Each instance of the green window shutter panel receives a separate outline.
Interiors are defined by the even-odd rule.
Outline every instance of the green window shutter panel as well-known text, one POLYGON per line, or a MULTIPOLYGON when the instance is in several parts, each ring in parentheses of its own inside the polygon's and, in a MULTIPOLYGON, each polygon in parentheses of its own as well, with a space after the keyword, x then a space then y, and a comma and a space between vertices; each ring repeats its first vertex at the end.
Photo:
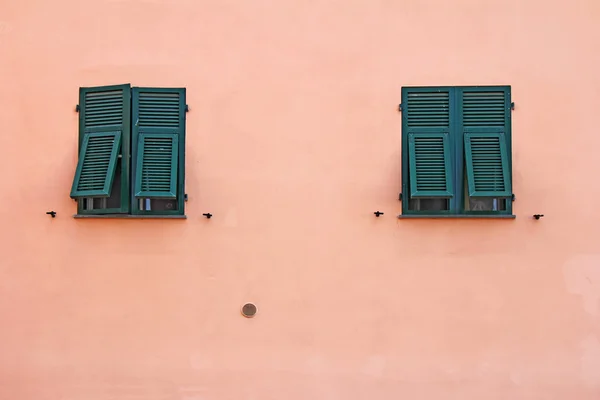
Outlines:
POLYGON ((461 91, 461 120, 463 131, 468 190, 470 197, 510 197, 512 193, 509 138, 510 126, 510 92, 508 87, 480 87, 478 88, 466 88, 461 91))
POLYGON ((140 88, 136 97, 138 116, 138 128, 142 131, 146 128, 163 128, 181 130, 181 110, 182 100, 180 92, 176 90, 172 91, 153 91, 150 89, 140 88))
POLYGON ((167 133, 163 134, 157 133, 140 133, 138 142, 135 184, 135 196, 147 198, 176 198, 177 192, 178 138, 177 134, 167 133))
POLYGON ((469 194, 472 197, 510 197, 512 193, 509 174, 508 156, 506 146, 504 134, 496 132, 468 132, 464 134, 465 148, 465 156, 469 194))
POLYGON ((409 152, 410 176, 410 183, 411 197, 416 198, 421 198, 440 197, 449 198, 453 196, 452 176, 451 173, 452 169, 448 134, 444 133, 411 133, 408 138, 409 152))
POLYGON ((183 180, 185 113, 185 89, 171 88, 133 88, 134 138, 138 140, 135 152, 134 196, 140 198, 157 198, 170 199, 182 197, 183 180))
POLYGON ((507 122, 507 115, 506 92, 502 89, 497 90, 481 91, 472 91, 464 90, 462 93, 462 102, 463 110, 462 122, 464 128, 471 128, 475 127, 484 128, 504 128, 507 122))
POLYGON ((113 181, 121 142, 121 132, 117 131, 113 132, 98 132, 86 133, 83 140, 71 193, 71 198, 86 197, 106 197, 110 196, 113 181))
POLYGON ((82 88, 80 90, 79 157, 71 192, 71 198, 88 197, 110 197, 112 186, 118 158, 121 151, 121 144, 124 135, 128 132, 130 108, 130 84, 122 85, 82 88))
POLYGON ((129 85, 90 88, 81 88, 82 93, 81 116, 84 122, 84 127, 86 131, 101 129, 107 127, 122 127, 124 121, 128 113, 129 108, 127 103, 129 102, 129 85))
POLYGON ((404 100, 405 106, 403 113, 404 123, 408 136, 408 175, 410 183, 409 187, 411 198, 425 198, 438 197, 449 198, 453 197, 453 167, 449 136, 450 132, 450 108, 451 94, 449 88, 407 88, 404 100))
POLYGON ((410 129, 429 128, 449 128, 449 109, 450 95, 449 90, 441 90, 421 91, 414 90, 408 92, 406 109, 407 127, 410 129))

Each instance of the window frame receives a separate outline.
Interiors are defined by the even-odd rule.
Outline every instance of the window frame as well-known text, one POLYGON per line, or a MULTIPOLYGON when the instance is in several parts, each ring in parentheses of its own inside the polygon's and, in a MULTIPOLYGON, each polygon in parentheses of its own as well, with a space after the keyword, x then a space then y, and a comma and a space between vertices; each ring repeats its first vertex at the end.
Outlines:
POLYGON ((466 203, 469 199, 465 160, 464 132, 470 130, 462 125, 462 95, 465 90, 482 92, 501 89, 505 92, 504 104, 506 123, 503 129, 507 154, 508 174, 512 192, 512 134, 511 85, 487 85, 485 86, 410 86, 402 87, 401 92, 402 117, 401 132, 401 154, 402 178, 401 187, 402 213, 399 217, 415 218, 514 218, 512 205, 513 197, 497 197, 505 199, 506 209, 497 211, 474 211, 466 209, 466 203), (409 143, 409 133, 407 113, 408 93, 421 92, 430 92, 435 90, 448 91, 449 95, 449 138, 451 161, 454 171, 451 180, 454 191, 453 197, 448 198, 449 209, 440 211, 420 210, 409 210, 409 204, 411 199, 410 176, 409 143))
MULTIPOLYGON (((128 84, 88 87, 80 87, 79 92, 79 111, 78 154, 80 158, 84 139, 86 134, 106 131, 106 128, 85 128, 85 102, 87 93, 122 89, 124 102, 121 138, 121 144, 118 152, 116 169, 120 165, 120 207, 96 209, 89 209, 85 207, 88 199, 96 199, 101 197, 76 197, 77 211, 76 218, 185 218, 185 151, 186 117, 187 109, 185 88, 149 87, 133 87, 128 84), (146 201, 135 197, 135 175, 137 162, 138 132, 137 127, 132 122, 137 120, 137 111, 134 115, 134 95, 138 94, 140 90, 144 91, 177 93, 181 96, 179 101, 180 115, 180 126, 177 132, 178 136, 177 175, 176 196, 177 210, 140 210, 140 201, 146 201)), ((161 130, 155 129, 156 134, 161 130)))

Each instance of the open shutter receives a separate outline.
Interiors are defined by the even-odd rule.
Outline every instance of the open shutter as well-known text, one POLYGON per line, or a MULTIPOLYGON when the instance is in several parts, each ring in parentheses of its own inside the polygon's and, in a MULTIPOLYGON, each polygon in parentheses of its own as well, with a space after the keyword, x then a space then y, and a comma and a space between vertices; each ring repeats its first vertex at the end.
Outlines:
POLYGON ((116 131, 105 133, 101 132, 89 133, 85 133, 71 193, 71 198, 84 197, 108 197, 111 191, 121 139, 121 132, 116 131))
POLYGON ((149 88, 133 88, 134 139, 137 143, 134 149, 135 164, 134 183, 134 194, 137 198, 173 199, 182 197, 183 187, 185 112, 185 89, 149 88))
POLYGON ((508 134, 510 130, 510 94, 508 88, 502 87, 483 88, 464 89, 461 94, 462 116, 462 123, 464 139, 465 159, 469 197, 508 197, 512 195, 509 145, 508 134))
POLYGON ((449 198, 453 197, 453 167, 449 137, 450 127, 450 89, 438 88, 407 88, 404 99, 405 106, 403 114, 404 124, 408 134, 408 147, 410 187, 411 198, 427 198, 438 197, 449 198))
POLYGON ((121 151, 122 136, 128 132, 130 102, 130 86, 126 85, 80 88, 80 121, 79 144, 79 157, 70 195, 72 198, 91 197, 110 197, 118 158, 121 151))

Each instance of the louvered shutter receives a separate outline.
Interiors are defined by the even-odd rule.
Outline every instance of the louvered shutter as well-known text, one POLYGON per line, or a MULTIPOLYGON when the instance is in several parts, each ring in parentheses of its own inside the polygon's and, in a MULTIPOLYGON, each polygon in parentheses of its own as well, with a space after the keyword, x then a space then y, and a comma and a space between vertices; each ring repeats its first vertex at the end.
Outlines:
POLYGON ((182 184, 181 175, 183 167, 183 138, 185 126, 185 89, 170 89, 134 88, 133 95, 134 137, 137 141, 135 155, 135 172, 134 193, 136 198, 155 198, 172 199, 178 197, 182 184))
POLYGON ((106 197, 110 196, 118 158, 121 151, 121 142, 123 134, 128 132, 130 104, 130 86, 126 85, 80 88, 80 133, 79 158, 70 196, 74 198, 89 197, 106 197))
POLYGON ((177 184, 178 135, 169 133, 163 134, 155 133, 140 133, 138 141, 138 156, 137 161, 135 193, 136 197, 155 198, 176 198, 177 184))
POLYGON ((450 127, 450 91, 446 89, 412 89, 408 88, 405 97, 405 107, 403 113, 404 123, 408 131, 408 147, 410 186, 410 193, 412 198, 453 197, 453 166, 451 152, 451 144, 449 139, 450 127))
POLYGON ((469 197, 508 197, 512 195, 509 149, 507 135, 510 128, 510 91, 506 88, 501 87, 497 88, 487 88, 465 89, 461 90, 461 117, 464 139, 465 159, 469 197))

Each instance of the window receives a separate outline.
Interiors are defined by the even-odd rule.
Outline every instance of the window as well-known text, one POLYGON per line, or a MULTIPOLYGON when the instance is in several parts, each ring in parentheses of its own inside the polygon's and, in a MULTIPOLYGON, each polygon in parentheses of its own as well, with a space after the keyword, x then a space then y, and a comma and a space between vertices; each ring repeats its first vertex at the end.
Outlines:
POLYGON ((512 217, 511 112, 510 86, 498 86, 482 87, 402 87, 402 216, 411 217, 477 216, 492 217, 512 217))
POLYGON ((126 85, 80 88, 79 111, 79 157, 70 196, 77 201, 77 216, 184 216, 185 134, 186 93, 184 88, 132 88, 126 85))

